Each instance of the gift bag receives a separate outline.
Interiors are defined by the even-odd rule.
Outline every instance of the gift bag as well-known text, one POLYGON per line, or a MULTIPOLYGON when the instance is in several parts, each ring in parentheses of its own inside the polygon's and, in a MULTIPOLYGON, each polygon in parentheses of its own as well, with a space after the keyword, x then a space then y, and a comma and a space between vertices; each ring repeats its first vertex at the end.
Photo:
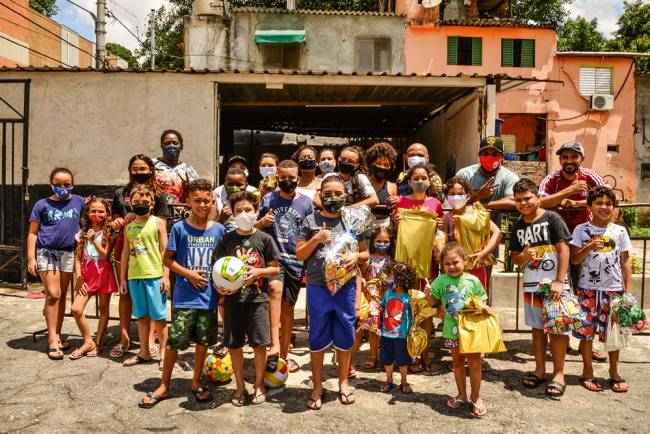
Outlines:
POLYGON ((365 330, 378 334, 380 333, 381 325, 381 302, 385 290, 384 289, 383 285, 379 279, 372 279, 367 282, 363 292, 362 301, 360 309, 360 327, 365 330))
POLYGON ((506 348, 503 339, 503 335, 498 316, 484 313, 482 307, 482 302, 479 297, 474 296, 469 300, 464 309, 459 312, 458 317, 458 328, 459 350, 460 354, 473 353, 492 353, 505 352, 506 348))
POLYGON ((544 327, 544 332, 554 334, 562 334, 570 331, 577 330, 588 325, 585 314, 581 309, 576 299, 564 291, 558 300, 554 299, 550 296, 545 297, 542 308, 544 327))
POLYGON ((612 351, 616 351, 629 346, 631 339, 631 333, 630 333, 623 329, 617 320, 616 315, 613 309, 610 309, 606 334, 605 350, 608 352, 612 351))
POLYGON ((410 290, 412 308, 413 312, 414 322, 407 336, 407 349, 411 357, 414 358, 420 355, 428 346, 428 337, 426 331, 420 327, 420 323, 426 319, 437 314, 437 309, 429 306, 425 299, 425 295, 421 291, 415 290, 410 290))
MULTIPOLYGON (((453 216, 454 230, 454 237, 463 247, 469 256, 470 255, 479 252, 486 246, 490 238, 490 213, 479 201, 472 205, 472 212, 466 214, 453 216)), ((467 262, 466 271, 480 266, 491 266, 496 263, 496 259, 491 252, 483 260, 481 264, 474 264, 470 258, 467 262)))
POLYGON ((418 278, 424 279, 430 277, 432 253, 437 224, 437 215, 419 211, 405 211, 402 218, 399 223, 397 237, 395 256, 395 260, 405 263, 414 267, 416 270, 418 278))

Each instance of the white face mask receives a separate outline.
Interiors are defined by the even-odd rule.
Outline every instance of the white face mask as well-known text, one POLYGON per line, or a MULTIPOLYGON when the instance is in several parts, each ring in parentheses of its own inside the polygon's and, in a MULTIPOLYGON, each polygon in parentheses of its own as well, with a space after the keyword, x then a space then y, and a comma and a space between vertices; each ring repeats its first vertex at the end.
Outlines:
POLYGON ((466 195, 449 195, 448 197, 447 195, 447 200, 450 206, 455 210, 463 208, 466 204, 468 200, 468 199, 466 195))
POLYGON ((234 217, 234 222, 238 228, 246 232, 251 230, 256 222, 257 218, 256 213, 248 213, 242 212, 234 217))
POLYGON ((246 179, 247 177, 248 179, 249 173, 248 169, 244 169, 243 171, 245 175, 246 179))
POLYGON ((272 175, 276 174, 277 170, 277 168, 275 167, 259 167, 259 169, 260 173, 263 178, 267 178, 272 175))
POLYGON ((418 164, 424 164, 428 161, 425 157, 419 156, 410 156, 412 157, 408 157, 407 161, 409 168, 410 168, 418 164))

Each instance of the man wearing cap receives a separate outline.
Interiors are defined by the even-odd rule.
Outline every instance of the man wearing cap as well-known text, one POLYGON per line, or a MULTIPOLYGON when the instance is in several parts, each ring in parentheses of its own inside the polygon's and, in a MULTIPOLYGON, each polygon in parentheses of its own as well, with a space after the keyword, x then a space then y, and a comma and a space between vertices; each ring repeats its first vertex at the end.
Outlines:
MULTIPOLYGON (((481 140, 479 151, 479 163, 461 169, 457 172, 456 176, 467 180, 475 191, 468 202, 472 203, 480 201, 487 209, 503 211, 516 210, 513 195, 513 186, 519 179, 517 174, 502 166, 503 152, 503 140, 499 137, 489 136, 481 140)), ((500 225, 501 217, 498 213, 493 215, 493 219, 498 226, 500 225)))
MULTIPOLYGON (((542 208, 572 208, 585 207, 588 192, 595 187, 607 184, 603 178, 593 170, 581 167, 584 160, 584 149, 581 143, 572 141, 562 145, 556 153, 559 157, 561 169, 546 176, 540 184, 539 193, 542 197, 541 204, 542 208)), ((587 209, 579 210, 564 210, 560 212, 564 219, 571 233, 577 225, 590 220, 590 214, 587 209)))

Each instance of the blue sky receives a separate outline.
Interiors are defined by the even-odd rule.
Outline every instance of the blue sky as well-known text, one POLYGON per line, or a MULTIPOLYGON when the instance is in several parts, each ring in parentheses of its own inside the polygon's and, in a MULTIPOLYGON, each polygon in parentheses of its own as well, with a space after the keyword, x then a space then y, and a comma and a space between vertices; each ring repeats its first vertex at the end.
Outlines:
MULTIPOLYGON (((572 17, 582 16, 589 20, 597 17, 599 24, 599 29, 607 38, 616 28, 616 22, 623 9, 623 0, 576 0, 569 7, 572 17)), ((127 26, 142 39, 144 38, 144 30, 147 20, 147 16, 151 8, 155 9, 168 2, 164 0, 106 0, 109 9, 127 26)), ((59 22, 72 29, 87 39, 95 41, 93 20, 88 14, 65 0, 57 0, 59 11, 58 15, 54 17, 59 22)), ((114 20, 108 18, 107 33, 107 41, 119 43, 131 49, 136 49, 139 45, 136 39, 114 20)), ((95 0, 72 0, 90 10, 96 10, 95 0)))

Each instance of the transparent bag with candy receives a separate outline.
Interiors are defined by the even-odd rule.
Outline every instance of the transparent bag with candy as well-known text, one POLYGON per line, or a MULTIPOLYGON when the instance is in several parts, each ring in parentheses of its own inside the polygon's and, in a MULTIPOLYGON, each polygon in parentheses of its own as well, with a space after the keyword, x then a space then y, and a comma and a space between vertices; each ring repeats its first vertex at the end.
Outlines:
POLYGON ((622 305, 622 297, 613 297, 610 301, 610 310, 606 334, 605 350, 609 352, 612 351, 616 351, 628 347, 630 344, 632 334, 628 328, 622 327, 618 321, 618 317, 617 313, 622 305))
POLYGON ((426 332, 420 325, 421 322, 428 318, 436 315, 438 309, 429 306, 422 291, 412 290, 409 293, 411 297, 411 302, 413 313, 414 322, 407 336, 407 348, 409 355, 413 358, 418 356, 427 348, 428 342, 428 337, 426 332))
POLYGON ((324 275, 328 288, 333 295, 357 273, 358 267, 356 266, 349 270, 342 266, 342 262, 352 254, 358 252, 359 248, 357 240, 358 234, 362 234, 373 227, 375 219, 368 206, 363 205, 361 206, 346 206, 341 209, 341 215, 345 232, 341 234, 337 234, 324 248, 321 253, 324 260, 324 275))
POLYGON ((360 317, 360 327, 365 330, 378 334, 380 333, 381 323, 381 301, 385 292, 385 288, 382 282, 379 278, 368 280, 363 292, 363 300, 361 306, 359 317, 360 317))
POLYGON ((637 301, 634 295, 628 293, 624 293, 612 309, 614 312, 616 318, 621 327, 628 328, 633 332, 638 332, 644 329, 647 325, 646 316, 637 301))
POLYGON ((503 334, 497 314, 490 314, 483 311, 483 301, 478 296, 472 296, 465 305, 465 306, 458 314, 458 328, 459 350, 460 354, 479 353, 490 353, 505 352, 506 348, 503 339, 503 334))
POLYGON ((540 282, 539 289, 545 296, 542 306, 542 311, 545 333, 560 334, 579 329, 588 325, 585 314, 582 310, 577 300, 565 291, 561 295, 558 299, 554 299, 551 295, 551 280, 545 279, 540 282))

